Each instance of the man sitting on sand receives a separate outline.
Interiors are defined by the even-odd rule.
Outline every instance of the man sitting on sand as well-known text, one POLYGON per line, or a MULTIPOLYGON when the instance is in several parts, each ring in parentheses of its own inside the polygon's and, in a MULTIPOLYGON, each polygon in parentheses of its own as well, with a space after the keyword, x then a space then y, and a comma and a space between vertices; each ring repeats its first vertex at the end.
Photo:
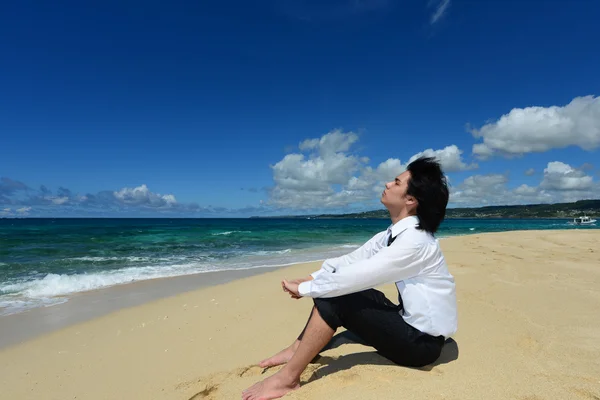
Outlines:
POLYGON ((312 297, 314 304, 308 322, 297 340, 287 348, 258 364, 263 367, 286 364, 279 372, 247 389, 242 394, 243 400, 266 400, 278 398, 299 387, 301 373, 331 340, 337 328, 344 327, 361 338, 364 343, 375 348, 379 354, 400 366, 421 367, 432 363, 440 356, 445 340, 457 331, 457 311, 454 278, 449 272, 437 239, 433 237, 445 215, 449 194, 446 180, 440 165, 433 158, 421 157, 408 165, 407 170, 385 185, 381 200, 389 212, 393 224, 388 229, 377 234, 362 246, 349 254, 325 261, 320 270, 305 278, 281 282, 283 288, 292 298, 312 297), (395 281, 399 295, 399 305, 394 304, 373 287, 395 281))

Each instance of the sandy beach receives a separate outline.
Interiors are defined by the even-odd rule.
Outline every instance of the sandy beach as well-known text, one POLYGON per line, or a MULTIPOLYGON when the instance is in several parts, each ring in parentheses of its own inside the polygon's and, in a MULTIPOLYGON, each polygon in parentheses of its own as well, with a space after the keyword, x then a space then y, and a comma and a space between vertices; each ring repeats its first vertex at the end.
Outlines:
MULTIPOLYGON (((456 278, 459 309, 459 328, 454 340, 448 342, 440 359, 432 366, 420 370, 398 367, 374 353, 373 348, 355 344, 343 344, 326 352, 304 372, 301 389, 283 397, 287 399, 494 399, 600 399, 600 247, 600 230, 578 231, 522 231, 450 237, 441 241, 450 270, 456 278)), ((304 276, 320 267, 320 263, 309 263, 278 269, 226 283, 190 291, 123 309, 60 329, 0 350, 0 392, 3 399, 238 399, 245 388, 273 373, 276 369, 264 370, 256 366, 257 362, 290 344, 304 326, 312 303, 310 299, 292 300, 281 291, 280 279, 304 276)), ((379 287, 393 300, 397 297, 394 284, 379 287)))

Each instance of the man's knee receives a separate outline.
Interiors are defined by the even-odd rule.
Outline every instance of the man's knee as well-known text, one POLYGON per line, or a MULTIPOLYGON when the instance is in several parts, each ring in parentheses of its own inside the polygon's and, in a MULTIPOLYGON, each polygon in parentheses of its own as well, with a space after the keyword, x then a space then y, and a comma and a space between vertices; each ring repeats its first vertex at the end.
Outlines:
POLYGON ((345 319, 363 307, 368 301, 370 293, 364 292, 358 292, 336 297, 326 298, 314 298, 313 300, 315 307, 322 317, 333 330, 345 325, 345 319))
POLYGON ((340 315, 339 306, 337 298, 314 298, 313 300, 315 308, 323 320, 334 330, 338 328, 343 325, 340 315))
POLYGON ((321 315, 325 313, 326 314, 337 313, 338 301, 334 298, 313 298, 314 307, 321 315))

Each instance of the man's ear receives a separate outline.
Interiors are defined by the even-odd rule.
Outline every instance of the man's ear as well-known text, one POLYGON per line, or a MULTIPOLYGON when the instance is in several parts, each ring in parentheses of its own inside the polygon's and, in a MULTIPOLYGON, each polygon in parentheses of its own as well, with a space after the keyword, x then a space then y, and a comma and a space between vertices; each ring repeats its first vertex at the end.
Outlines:
POLYGON ((417 205, 417 199, 414 197, 410 195, 406 195, 406 204, 409 205, 417 205))

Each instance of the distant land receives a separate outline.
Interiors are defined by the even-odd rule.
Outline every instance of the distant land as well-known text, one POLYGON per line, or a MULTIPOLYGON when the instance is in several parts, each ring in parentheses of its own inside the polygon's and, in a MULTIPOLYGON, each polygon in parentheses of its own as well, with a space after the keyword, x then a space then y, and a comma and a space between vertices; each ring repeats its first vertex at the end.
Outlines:
MULTIPOLYGON (((600 215, 600 200, 582 200, 570 203, 540 204, 494 206, 489 206, 474 208, 447 208, 446 218, 450 219, 455 218, 573 218, 585 214, 589 216, 593 216, 600 215)), ((326 214, 268 217, 250 217, 253 218, 291 218, 332 219, 336 218, 343 219, 359 219, 390 218, 386 209, 358 213, 344 214, 326 214)))

